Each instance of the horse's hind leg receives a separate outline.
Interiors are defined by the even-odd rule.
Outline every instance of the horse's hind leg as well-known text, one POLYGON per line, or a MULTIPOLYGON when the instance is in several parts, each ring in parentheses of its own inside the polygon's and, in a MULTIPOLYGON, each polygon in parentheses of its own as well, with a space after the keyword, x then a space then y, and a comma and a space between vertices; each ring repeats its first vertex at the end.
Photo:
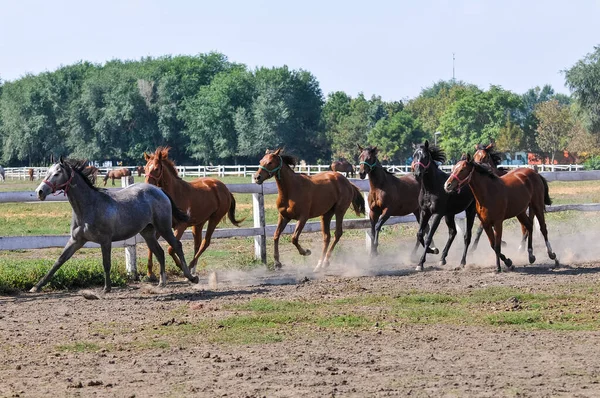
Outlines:
POLYGON ((194 240, 194 257, 189 265, 190 271, 193 274, 197 273, 196 272, 197 259, 196 255, 199 251, 201 246, 202 238, 202 234, 204 223, 192 226, 192 233, 194 240))
MULTIPOLYGON (((173 246, 170 245, 168 248, 168 253, 173 259, 175 263, 179 268, 183 270, 181 262, 173 246)), ((181 225, 176 228, 175 240, 176 239, 179 244, 178 246, 181 245, 180 240, 182 236, 186 229, 186 225, 181 225)))
MULTIPOLYGON (((413 250, 411 254, 411 258, 415 258, 416 253, 419 245, 424 245, 424 241, 422 237, 420 239, 418 234, 417 237, 417 241, 413 250)), ((433 238, 430 246, 426 248, 427 253, 434 254, 438 254, 439 250, 435 246, 433 238)), ((414 214, 418 224, 420 225, 420 211, 416 210, 413 214, 414 214)), ((423 233, 426 237, 429 231, 429 224, 425 224, 423 233)))
POLYGON ((140 234, 146 242, 150 251, 154 254, 160 266, 159 282, 159 286, 163 287, 166 286, 165 256, 164 250, 163 250, 158 241, 156 232, 153 226, 149 225, 149 226, 142 230, 140 234))
POLYGON ((294 232, 292 236, 292 242, 296 247, 300 255, 307 256, 311 254, 311 250, 302 248, 299 242, 299 238, 302 231, 308 219, 304 218, 300 218, 297 223, 294 232))
POLYGON ((330 223, 335 211, 331 210, 321 216, 321 225, 322 229, 323 243, 322 254, 318 262, 316 267, 314 268, 314 272, 316 272, 322 267, 328 266, 328 263, 325 262, 327 252, 331 239, 330 227, 330 223))
POLYGON ((199 279, 198 277, 191 274, 186 262, 181 242, 176 238, 169 226, 163 231, 157 228, 159 233, 173 249, 174 253, 176 254, 179 259, 180 263, 175 262, 181 269, 184 275, 190 282, 194 283, 198 283, 199 279))
POLYGON ((446 265, 446 258, 449 250, 457 233, 454 215, 445 215, 444 217, 449 231, 449 236, 446 244, 442 252, 441 259, 439 263, 440 266, 446 265))
POLYGON ((103 260, 103 265, 105 277, 105 285, 103 290, 107 293, 111 291, 111 280, 110 276, 111 266, 111 250, 112 246, 110 241, 101 245, 102 256, 103 260))
POLYGON ((470 251, 473 252, 475 251, 477 247, 481 236, 484 229, 482 224, 480 224, 476 232, 474 241, 470 251))
POLYGON ((476 214, 476 210, 475 205, 471 207, 466 209, 466 230, 464 233, 464 247, 463 254, 461 260, 461 265, 463 268, 466 264, 466 259, 469 246, 471 242, 472 230, 476 214))
POLYGON ((336 228, 334 236, 334 240, 327 252, 324 261, 323 265, 328 266, 332 252, 343 234, 343 217, 346 211, 340 211, 337 206, 335 211, 336 221, 336 228))
MULTIPOLYGON (((197 250, 192 261, 190 264, 190 268, 196 269, 196 265, 199 258, 209 246, 211 242, 211 238, 214 231, 220 220, 215 218, 211 218, 208 223, 207 230, 204 238, 198 251, 197 250)), ((199 233, 201 237, 201 228, 199 233)))
POLYGON ((547 248, 547 252, 550 259, 555 261, 555 265, 558 266, 559 262, 556 255, 553 251, 550 243, 548 239, 548 234, 547 227, 545 221, 545 216, 543 206, 540 210, 536 207, 534 210, 535 217, 537 217, 540 226, 540 230, 543 236, 547 248))
MULTIPOLYGON (((533 228, 533 224, 530 219, 525 212, 517 215, 517 219, 521 222, 522 230, 524 229, 523 236, 523 240, 527 237, 528 243, 527 248, 528 246, 528 260, 531 265, 536 259, 533 253, 532 240, 533 228)), ((523 242, 522 240, 521 246, 523 246, 523 242)))

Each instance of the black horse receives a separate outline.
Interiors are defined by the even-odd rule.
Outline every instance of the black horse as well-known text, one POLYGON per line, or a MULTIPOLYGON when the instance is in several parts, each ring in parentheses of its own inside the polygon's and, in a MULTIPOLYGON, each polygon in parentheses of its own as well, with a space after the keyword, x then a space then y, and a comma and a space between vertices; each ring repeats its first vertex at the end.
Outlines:
MULTIPOLYGON (((449 230, 448 240, 443 250, 440 265, 445 265, 449 249, 456 235, 455 215, 464 210, 466 214, 467 225, 464 237, 465 246, 460 266, 466 265, 467 250, 471 240, 471 232, 476 212, 474 197, 470 189, 463 189, 457 193, 448 194, 444 189, 444 184, 450 175, 439 169, 436 161, 445 162, 445 155, 442 150, 434 146, 429 146, 429 142, 425 140, 425 143, 418 146, 413 154, 413 172, 417 180, 421 182, 421 187, 419 196, 420 216, 419 232, 417 236, 421 244, 428 248, 443 216, 449 230), (433 217, 429 232, 424 241, 425 229, 431 217, 433 217)), ((421 272, 428 253, 424 252, 416 269, 421 272)))

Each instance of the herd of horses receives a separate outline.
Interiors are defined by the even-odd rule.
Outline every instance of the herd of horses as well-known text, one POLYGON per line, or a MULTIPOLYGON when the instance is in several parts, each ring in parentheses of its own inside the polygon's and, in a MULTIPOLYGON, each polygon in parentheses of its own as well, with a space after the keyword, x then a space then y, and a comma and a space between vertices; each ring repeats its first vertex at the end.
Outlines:
MULTIPOLYGON (((50 194, 65 193, 73 209, 70 239, 52 268, 30 291, 38 291, 67 260, 88 241, 101 245, 105 278, 104 291, 110 291, 111 242, 130 238, 139 233, 149 246, 148 277, 154 281, 152 257, 156 257, 160 266, 159 286, 166 285, 165 254, 157 240, 161 235, 169 245, 168 252, 190 282, 197 282, 196 267, 199 258, 209 246, 214 229, 225 216, 237 227, 243 221, 235 218, 236 200, 224 183, 217 179, 206 177, 189 182, 182 179, 169 155, 169 147, 160 147, 152 154, 144 153, 145 167, 137 169, 138 175, 145 174, 145 184, 134 184, 119 191, 96 188, 95 181, 98 170, 82 161, 61 159, 49 168, 46 177, 36 189, 37 198, 43 200, 50 194), (194 256, 188 267, 179 240, 189 226, 194 238, 194 256)), ((379 161, 377 147, 359 147, 359 178, 369 178, 370 190, 368 199, 372 256, 377 255, 379 236, 382 227, 390 217, 414 214, 419 224, 413 256, 420 245, 424 249, 416 268, 422 272, 427 254, 439 254, 433 242, 433 237, 443 217, 449 231, 448 238, 441 255, 440 264, 445 265, 449 250, 457 234, 455 216, 464 211, 466 215, 466 226, 460 267, 464 267, 471 240, 471 230, 477 214, 496 257, 497 272, 501 272, 500 259, 510 270, 513 262, 502 253, 502 226, 505 219, 516 217, 522 225, 523 243, 527 240, 528 262, 535 262, 532 244, 534 217, 538 220, 550 258, 558 262, 549 242, 544 216, 545 205, 551 204, 546 180, 534 170, 522 167, 509 172, 497 168, 499 158, 492 145, 478 145, 473 156, 465 154, 448 175, 437 165, 446 161, 443 151, 426 141, 415 147, 411 173, 398 177, 386 170, 379 161)), ((321 217, 323 247, 315 271, 328 266, 334 249, 343 234, 343 217, 350 206, 357 215, 365 214, 365 201, 358 187, 339 172, 343 162, 334 162, 332 170, 310 176, 293 171, 298 160, 281 149, 267 150, 253 179, 258 185, 273 177, 279 190, 276 204, 279 215, 274 238, 274 263, 276 268, 282 267, 279 252, 279 238, 290 220, 297 221, 291 240, 301 255, 308 256, 312 252, 299 244, 300 235, 309 218, 321 217), (334 216, 336 221, 333 243, 331 239, 330 223, 334 216)), ((128 169, 119 169, 104 176, 104 186, 108 179, 130 174, 128 169)), ((349 162, 344 172, 353 173, 353 166, 349 162)))

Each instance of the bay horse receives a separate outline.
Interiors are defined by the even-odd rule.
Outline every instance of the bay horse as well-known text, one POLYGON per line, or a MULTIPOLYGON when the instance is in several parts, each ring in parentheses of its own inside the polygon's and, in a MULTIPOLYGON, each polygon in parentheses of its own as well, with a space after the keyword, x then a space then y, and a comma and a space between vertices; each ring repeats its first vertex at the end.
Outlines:
POLYGON ((1 165, 0 168, 0 176, 3 182, 5 182, 5 171, 3 167, 1 165))
POLYGON ((536 259, 533 254, 532 239, 533 226, 532 217, 537 217, 540 225, 540 229, 545 240, 549 258, 558 262, 548 239, 544 213, 545 209, 544 205, 551 205, 547 180, 530 168, 520 168, 499 177, 487 166, 476 162, 467 154, 455 165, 450 176, 444 184, 445 192, 452 192, 468 186, 474 195, 476 203, 476 209, 492 248, 496 254, 497 272, 501 272, 500 259, 510 270, 513 262, 501 252, 503 221, 516 216, 528 231, 528 245, 529 263, 533 263, 536 259), (527 208, 530 213, 528 218, 526 212, 527 208))
MULTIPOLYGON (((384 223, 392 216, 402 216, 413 213, 419 223, 420 218, 419 203, 420 183, 410 174, 398 177, 384 169, 377 157, 378 148, 369 146, 364 148, 357 144, 360 153, 359 158, 359 178, 364 179, 368 174, 370 187, 368 202, 370 210, 369 216, 371 223, 371 255, 377 255, 379 233, 384 223)), ((418 239, 411 255, 414 256, 420 243, 418 239)), ((430 253, 438 254, 439 250, 433 247, 428 249, 430 253)), ((426 233, 430 229, 426 226, 426 233)))
MULTIPOLYGON (((145 168, 146 182, 160 187, 172 198, 177 207, 188 213, 190 217, 189 221, 173 224, 176 231, 176 239, 180 240, 185 230, 191 226, 194 239, 194 257, 189 265, 192 273, 194 274, 199 257, 210 246, 212 234, 217 226, 226 215, 234 225, 239 226, 242 221, 235 218, 236 200, 225 184, 217 179, 207 177, 188 182, 180 178, 174 163, 168 157, 170 147, 158 147, 153 155, 144 152, 144 157, 147 162, 145 168), (202 239, 202 228, 208 221, 208 225, 204 239, 202 239)), ((148 252, 148 277, 152 280, 152 251, 148 252)), ((177 262, 172 246, 168 250, 173 259, 177 262)))
POLYGON ((131 176, 131 172, 129 169, 125 168, 121 168, 119 169, 109 170, 103 179, 104 185, 105 187, 109 178, 112 180, 112 184, 114 187, 115 183, 115 179, 119 179, 126 176, 131 176))
POLYGON ((349 176, 353 178, 355 174, 355 171, 353 165, 346 160, 344 159, 340 159, 342 160, 335 161, 331 163, 330 167, 332 171, 341 172, 346 173, 346 177, 348 177, 349 176))
POLYGON ((333 250, 343 234, 343 218, 348 208, 352 205, 356 215, 365 214, 365 204, 364 199, 359 189, 340 173, 329 171, 310 176, 295 173, 292 168, 298 162, 295 157, 285 154, 280 148, 274 151, 267 150, 265 156, 259 161, 259 169, 254 175, 255 183, 260 184, 274 176, 278 189, 278 196, 276 203, 279 213, 278 223, 274 235, 274 264, 277 269, 282 267, 279 254, 279 237, 291 219, 298 220, 292 238, 292 242, 297 249, 300 255, 307 256, 311 254, 311 250, 302 248, 299 242, 299 237, 308 219, 320 216, 323 239, 323 247, 321 256, 314 272, 318 271, 322 267, 327 267, 333 250), (330 223, 334 214, 336 218, 336 228, 333 242, 329 248, 331 238, 330 223))
MULTIPOLYGON (((449 175, 441 170, 436 162, 445 162, 445 154, 441 149, 435 146, 430 146, 427 140, 422 144, 418 145, 413 155, 412 169, 417 180, 421 182, 421 187, 419 195, 420 219, 418 238, 423 247, 430 247, 434 235, 443 216, 449 231, 449 237, 441 255, 440 265, 445 265, 448 252, 457 233, 455 221, 455 215, 463 211, 466 215, 466 230, 464 236, 464 249, 460 264, 463 268, 466 264, 467 251, 471 240, 471 232, 476 212, 473 194, 467 189, 462 190, 458 193, 449 193, 444 190, 444 184, 449 175), (428 222, 432 218, 430 229, 424 241, 423 240, 428 222)), ((427 251, 424 251, 415 270, 422 271, 426 257, 427 251)))
POLYGON ((143 173, 144 175, 145 173, 144 166, 136 166, 136 171, 138 175, 138 177, 141 177, 143 173))
POLYGON ((49 168, 45 178, 35 191, 38 199, 43 201, 49 195, 61 191, 66 195, 72 207, 72 216, 70 237, 61 254, 50 270, 30 291, 37 292, 71 256, 87 242, 95 242, 101 246, 105 280, 104 291, 108 293, 111 289, 110 271, 111 267, 111 250, 112 242, 128 239, 139 233, 157 257, 161 266, 159 286, 166 286, 165 257, 164 252, 157 239, 157 235, 161 236, 171 245, 175 247, 180 260, 180 265, 186 277, 193 283, 198 283, 198 277, 191 274, 186 264, 182 248, 173 234, 171 227, 173 219, 182 222, 188 219, 187 215, 177 208, 171 198, 160 189, 150 184, 134 184, 117 192, 95 188, 90 179, 90 169, 85 168, 86 161, 76 160, 64 160, 61 156, 60 161, 49 168))
POLYGON ((32 181, 34 181, 34 170, 33 168, 29 168, 28 171, 29 180, 32 181))

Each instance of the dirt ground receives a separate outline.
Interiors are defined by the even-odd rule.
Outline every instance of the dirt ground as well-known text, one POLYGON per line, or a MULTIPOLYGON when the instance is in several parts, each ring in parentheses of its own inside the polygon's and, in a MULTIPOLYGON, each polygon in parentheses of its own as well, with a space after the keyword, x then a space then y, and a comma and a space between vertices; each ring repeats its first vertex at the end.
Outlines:
POLYGON ((99 300, 88 300, 79 292, 49 292, 0 298, 0 396, 115 396, 119 397, 178 396, 280 397, 295 396, 468 396, 487 397, 510 396, 600 396, 600 331, 529 330, 515 327, 503 327, 400 323, 393 327, 379 328, 375 325, 359 328, 315 328, 308 333, 294 333, 293 326, 281 332, 289 334, 283 340, 255 344, 211 343, 199 333, 178 343, 161 344, 169 326, 218 318, 231 313, 231 306, 258 298, 304 302, 342 299, 366 294, 391 295, 409 291, 436 292, 463 291, 484 286, 506 286, 526 290, 552 291, 555 287, 599 284, 600 265, 580 264, 569 268, 552 269, 545 265, 518 269, 514 272, 495 274, 490 267, 469 267, 462 271, 449 271, 431 267, 423 274, 406 267, 394 268, 383 265, 368 271, 369 276, 340 276, 343 267, 333 268, 328 274, 314 280, 309 268, 298 268, 277 273, 258 272, 241 281, 236 273, 221 274, 217 285, 205 278, 196 286, 172 278, 167 288, 159 289, 145 283, 134 283, 104 295, 93 289, 99 300))

